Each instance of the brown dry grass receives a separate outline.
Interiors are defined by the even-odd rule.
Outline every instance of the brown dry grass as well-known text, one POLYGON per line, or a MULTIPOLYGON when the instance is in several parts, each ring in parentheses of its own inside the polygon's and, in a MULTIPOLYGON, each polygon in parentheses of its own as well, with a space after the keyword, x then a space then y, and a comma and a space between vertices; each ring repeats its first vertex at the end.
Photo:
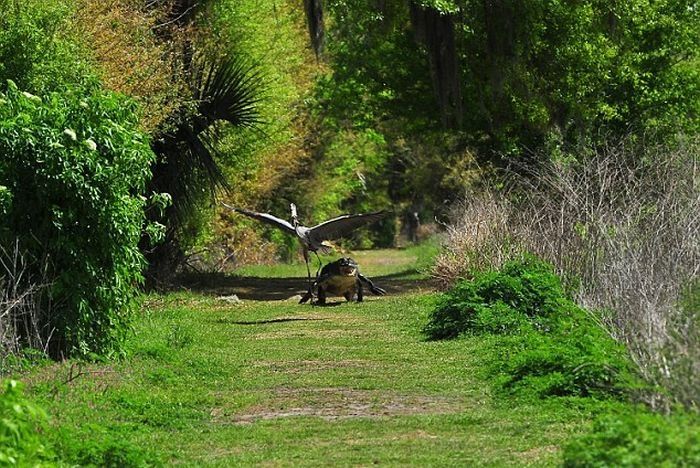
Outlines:
POLYGON ((458 398, 450 398, 440 395, 401 394, 396 392, 371 390, 363 390, 335 388, 309 388, 301 389, 279 388, 264 402, 228 416, 223 408, 216 408, 211 412, 217 422, 232 422, 236 424, 249 424, 259 420, 311 416, 329 420, 353 418, 375 418, 408 415, 426 415, 449 414, 460 411, 465 403, 458 398))
MULTIPOLYGON (((680 306, 683 291, 700 277, 700 142, 691 139, 672 150, 662 148, 630 149, 623 144, 607 148, 580 163, 554 163, 524 176, 513 176, 513 183, 509 190, 474 193, 454 208, 452 224, 448 228, 443 252, 436 260, 435 275, 445 288, 476 270, 497 268, 505 261, 529 251, 551 262, 576 293, 578 302, 587 308, 607 311, 605 319, 612 334, 626 345, 646 380, 670 390, 675 400, 689 406, 700 404, 700 313, 680 306)), ((648 395, 651 406, 669 403, 658 395, 648 395)))
POLYGON ((46 353, 49 339, 45 330, 41 325, 51 310, 44 305, 47 296, 50 282, 47 277, 32 277, 29 266, 28 256, 20 251, 17 240, 9 251, 0 246, 0 378, 11 369, 12 357, 21 356, 26 346, 46 353))
POLYGON ((107 88, 132 97, 139 103, 142 111, 140 126, 145 132, 152 133, 161 126, 166 120, 189 96, 188 89, 183 80, 180 60, 183 38, 193 31, 176 30, 175 26, 169 26, 169 40, 165 41, 159 38, 153 30, 161 23, 163 12, 156 9, 147 9, 142 2, 135 0, 79 0, 70 28, 83 40, 83 45, 89 50, 98 66, 103 83, 107 88))

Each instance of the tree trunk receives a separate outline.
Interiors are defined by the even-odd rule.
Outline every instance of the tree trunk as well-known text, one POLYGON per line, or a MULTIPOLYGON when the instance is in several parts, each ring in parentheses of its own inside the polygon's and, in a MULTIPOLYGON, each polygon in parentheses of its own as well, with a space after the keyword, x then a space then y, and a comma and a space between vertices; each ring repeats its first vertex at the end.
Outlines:
POLYGON ((458 57, 455 45, 454 22, 453 15, 443 14, 433 9, 410 3, 410 12, 416 41, 426 47, 428 52, 431 70, 431 77, 441 113, 443 126, 447 128, 460 128, 462 124, 462 115, 463 111, 458 57))

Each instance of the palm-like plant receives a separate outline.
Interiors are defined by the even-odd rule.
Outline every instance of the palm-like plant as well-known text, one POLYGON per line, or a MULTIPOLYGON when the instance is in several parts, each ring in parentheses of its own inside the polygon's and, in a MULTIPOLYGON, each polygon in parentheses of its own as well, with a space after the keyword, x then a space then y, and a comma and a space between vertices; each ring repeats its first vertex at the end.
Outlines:
POLYGON ((228 183, 218 162, 226 157, 218 151, 217 146, 221 130, 227 125, 242 128, 253 128, 261 122, 257 109, 261 86, 261 76, 255 66, 237 56, 215 58, 195 58, 190 69, 191 85, 196 104, 193 108, 183 107, 174 117, 171 130, 166 132, 153 142, 153 149, 160 159, 153 169, 153 177, 150 189, 154 192, 168 192, 172 198, 172 204, 165 212, 162 222, 167 227, 164 241, 154 248, 146 251, 149 262, 148 278, 152 280, 162 280, 185 258, 181 244, 183 229, 195 215, 203 203, 210 202, 218 190, 228 189, 228 183))

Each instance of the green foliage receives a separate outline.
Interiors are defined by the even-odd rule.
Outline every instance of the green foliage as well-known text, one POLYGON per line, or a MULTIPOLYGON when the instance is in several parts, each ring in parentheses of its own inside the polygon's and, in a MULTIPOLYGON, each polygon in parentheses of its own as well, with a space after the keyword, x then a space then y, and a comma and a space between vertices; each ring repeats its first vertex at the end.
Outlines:
POLYGON ((4 11, 0 18, 0 91, 5 88, 7 80, 12 79, 20 88, 36 94, 57 90, 68 84, 84 83, 94 80, 87 71, 86 63, 80 60, 80 52, 74 44, 62 36, 62 29, 65 25, 65 20, 71 12, 70 2, 38 0, 0 0, 0 11, 4 11))
MULTIPOLYGON (((688 0, 637 0, 614 5, 598 0, 576 2, 507 0, 495 2, 468 2, 464 0, 423 0, 415 3, 435 10, 452 20, 464 113, 460 131, 449 132, 477 151, 482 160, 500 160, 500 156, 519 156, 543 149, 555 154, 562 146, 567 148, 632 133, 665 140, 673 139, 680 130, 691 134, 699 130, 697 116, 700 109, 700 11, 688 0)), ((439 111, 435 97, 434 80, 443 78, 439 60, 413 38, 418 29, 409 13, 406 1, 392 0, 378 3, 367 0, 336 0, 329 2, 328 52, 333 71, 320 78, 317 93, 319 113, 329 127, 380 128, 390 145, 408 140, 410 151, 419 147, 439 124, 439 111)), ((444 171, 435 171, 430 182, 437 187, 447 179, 444 171)), ((448 36, 447 30, 427 31, 436 38, 448 36)), ((459 191, 457 179, 449 187, 459 191)))
MULTIPOLYGON (((387 196, 387 180, 383 177, 389 156, 386 143, 382 134, 370 129, 357 132, 344 131, 337 135, 325 150, 323 157, 314 168, 315 172, 306 190, 308 199, 304 200, 304 206, 309 207, 308 212, 314 213, 314 222, 320 222, 345 213, 363 213, 385 209, 391 203, 387 196)), ((385 247, 392 245, 395 233, 395 227, 392 219, 386 219, 367 229, 355 231, 351 244, 356 247, 369 248, 374 246, 385 247)))
POLYGON ((445 294, 433 314, 430 322, 424 330, 433 339, 453 338, 464 332, 479 333, 517 333, 523 327, 531 325, 533 329, 547 329, 561 320, 562 311, 567 312, 573 305, 564 295, 560 280, 549 265, 532 258, 521 261, 508 262, 501 270, 477 274, 472 281, 461 281, 451 290, 445 294))
POLYGON ((635 412, 608 415, 600 418, 595 422, 591 431, 567 445, 564 451, 564 467, 598 467, 619 466, 642 467, 653 466, 676 467, 700 466, 700 419, 697 414, 687 413, 674 413, 669 416, 651 413, 639 407, 635 412))
POLYGON ((204 206, 212 204, 218 190, 230 187, 219 162, 227 156, 218 149, 222 127, 255 128, 259 123, 257 105, 261 78, 255 67, 240 56, 198 57, 191 65, 191 86, 198 103, 195 110, 186 105, 181 106, 172 118, 174 129, 161 135, 152 146, 158 157, 158 164, 153 165, 153 177, 149 185, 149 191, 170 193, 172 204, 164 210, 165 216, 156 215, 149 218, 154 221, 159 220, 166 226, 164 240, 153 249, 148 249, 149 277, 153 276, 157 280, 167 280, 182 262, 187 248, 192 246, 200 233, 204 218, 212 212, 204 210, 204 206))
POLYGON ((334 0, 329 2, 328 9, 334 20, 332 27, 328 29, 328 54, 332 62, 332 72, 319 78, 316 92, 317 112, 325 118, 328 125, 337 128, 349 127, 360 128, 374 127, 380 122, 399 119, 407 132, 417 129, 435 128, 439 116, 431 85, 429 61, 416 42, 409 27, 409 14, 407 2, 392 0, 383 2, 380 8, 372 0, 334 0))
POLYGON ((631 366, 621 348, 594 323, 590 322, 586 323, 586 317, 581 316, 573 323, 575 327, 567 331, 549 335, 538 333, 525 333, 520 339, 511 341, 514 349, 503 349, 497 369, 496 385, 504 394, 523 397, 574 396, 604 398, 628 394, 635 382, 631 374, 631 366))
MULTIPOLYGON (((442 183, 456 167, 446 141, 452 141, 449 135, 439 132, 440 115, 432 87, 429 60, 415 40, 409 25, 408 2, 392 0, 379 4, 366 0, 332 0, 327 5, 331 21, 328 29, 327 54, 331 67, 318 76, 310 104, 312 112, 321 129, 321 138, 317 152, 321 163, 312 166, 313 179, 334 182, 322 184, 314 183, 305 192, 315 199, 331 199, 344 208, 333 212, 363 211, 365 207, 382 207, 393 206, 399 216, 404 205, 425 205, 428 210, 455 196, 455 189, 462 181, 451 180, 446 188, 442 183), (350 190, 348 185, 355 177, 354 167, 347 168, 347 160, 362 161, 369 155, 382 161, 364 175, 367 185, 350 190), (333 177, 329 167, 341 172, 333 177), (373 148, 366 145, 368 141, 376 142, 373 148)), ((392 245, 396 228, 394 220, 373 226, 370 235, 358 240, 360 246, 392 245)))
POLYGON ((553 396, 594 396, 603 398, 624 393, 633 383, 629 364, 622 349, 606 333, 590 314, 578 307, 565 296, 560 279, 554 274, 550 265, 533 258, 509 262, 499 271, 477 273, 472 281, 463 280, 442 297, 423 331, 432 339, 454 338, 462 334, 481 335, 498 335, 494 339, 494 357, 490 367, 495 375, 494 382, 499 390, 509 395, 542 397, 553 396))
POLYGON ((11 380, 4 383, 4 390, 0 397, 0 465, 5 466, 15 465, 24 466, 34 466, 51 459, 52 455, 50 448, 46 444, 42 432, 46 430, 47 417, 44 411, 24 397, 21 387, 16 381, 11 380))
POLYGON ((142 195, 154 157, 145 138, 135 130, 137 122, 133 104, 122 97, 94 89, 68 89, 39 97, 20 90, 14 83, 9 82, 8 91, 0 96, 0 182, 12 196, 12 202, 0 226, 0 240, 5 245, 19 237, 20 251, 30 254, 33 275, 44 269, 51 280, 50 299, 44 306, 42 321, 46 339, 51 338, 51 353, 56 356, 62 353, 107 353, 116 349, 128 330, 144 262, 137 246, 142 233, 146 199, 142 195))
POLYGON ((532 149, 542 145, 549 131, 561 132, 565 144, 596 137, 595 132, 622 134, 632 131, 676 132, 680 129, 698 131, 696 116, 700 102, 700 75, 696 66, 700 23, 697 9, 685 0, 657 2, 642 0, 616 5, 596 0, 579 2, 551 1, 522 2, 515 0, 489 4, 465 3, 462 10, 465 20, 463 31, 465 99, 469 102, 482 102, 480 107, 465 106, 475 110, 467 119, 469 127, 487 132, 498 149, 517 151, 519 145, 527 145, 532 149))
POLYGON ((230 171, 227 175, 234 190, 245 183, 264 161, 268 152, 284 152, 291 139, 300 137, 296 124, 309 82, 307 76, 310 72, 305 67, 312 56, 307 48, 308 35, 303 25, 304 12, 297 2, 286 0, 217 0, 211 2, 211 14, 201 17, 212 30, 210 48, 235 56, 246 57, 256 64, 256 68, 264 79, 264 87, 260 90, 262 98, 257 107, 262 125, 254 131, 247 129, 231 129, 225 133, 222 147, 228 156, 222 163, 230 171))

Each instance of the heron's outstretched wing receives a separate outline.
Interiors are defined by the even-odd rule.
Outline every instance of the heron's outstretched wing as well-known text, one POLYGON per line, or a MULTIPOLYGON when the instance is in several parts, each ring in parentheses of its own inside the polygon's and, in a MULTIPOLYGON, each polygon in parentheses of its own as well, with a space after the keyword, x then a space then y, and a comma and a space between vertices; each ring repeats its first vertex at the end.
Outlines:
POLYGON ((359 227, 376 221, 384 217, 388 214, 387 210, 373 213, 363 214, 345 215, 337 217, 319 224, 309 229, 309 237, 318 242, 325 240, 335 239, 347 235, 353 230, 359 227))
POLYGON ((279 228, 291 234, 295 234, 295 228, 287 221, 266 213, 260 213, 233 207, 227 204, 221 203, 227 208, 233 211, 279 228))

